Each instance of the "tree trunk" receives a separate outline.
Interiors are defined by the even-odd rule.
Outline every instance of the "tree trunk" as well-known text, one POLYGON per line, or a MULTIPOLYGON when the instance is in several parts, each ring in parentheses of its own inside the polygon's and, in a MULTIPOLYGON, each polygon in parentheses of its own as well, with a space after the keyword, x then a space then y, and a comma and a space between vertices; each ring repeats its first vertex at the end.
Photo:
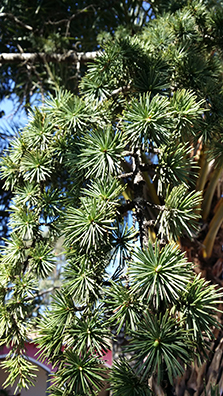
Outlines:
MULTIPOLYGON (((191 367, 186 370, 183 376, 175 380, 175 384, 176 396, 218 396, 223 395, 223 330, 217 329, 215 328, 213 332, 215 340, 211 344, 208 354, 208 359, 205 360, 203 364, 199 366, 196 360, 191 367)), ((223 243, 223 230, 220 229, 214 244, 212 255, 209 259, 204 260, 201 251, 203 238, 194 241, 193 243, 187 239, 181 240, 181 249, 186 252, 188 259, 195 264, 194 269, 197 273, 201 273, 202 277, 214 284, 221 286, 223 285, 222 279, 223 275, 223 253, 222 249, 223 243)), ((221 312, 218 312, 218 318, 220 323, 223 324, 223 316, 221 312)))
POLYGON ((176 396, 188 396, 192 395, 197 396, 210 396, 214 395, 218 396, 223 394, 223 332, 221 331, 218 336, 217 340, 212 343, 211 349, 209 355, 209 359, 204 362, 201 366, 198 366, 197 362, 194 362, 193 366, 186 371, 182 377, 176 379, 175 382, 176 396), (216 389, 215 393, 213 392, 218 384, 218 390, 216 389))

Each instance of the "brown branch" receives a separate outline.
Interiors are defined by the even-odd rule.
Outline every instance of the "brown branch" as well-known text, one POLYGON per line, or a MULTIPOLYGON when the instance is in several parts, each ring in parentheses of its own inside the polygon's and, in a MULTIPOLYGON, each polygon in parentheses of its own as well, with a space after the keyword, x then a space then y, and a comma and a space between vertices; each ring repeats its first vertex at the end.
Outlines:
POLYGON ((4 53, 0 54, 0 64, 26 62, 24 63, 33 62, 31 63, 37 62, 41 62, 66 63, 75 63, 79 62, 83 64, 95 59, 99 55, 100 51, 95 51, 83 53, 84 52, 80 53, 72 51, 68 51, 67 53, 63 54, 53 53, 55 54, 48 54, 40 52, 41 53, 4 53))
POLYGON ((7 18, 12 20, 18 24, 19 25, 28 30, 32 31, 33 29, 32 27, 24 23, 17 18, 17 17, 10 13, 0 13, 0 18, 7 18))
POLYGON ((27 297, 23 300, 26 301, 30 301, 42 296, 46 294, 50 293, 59 288, 61 287, 58 286, 54 286, 50 288, 37 293, 37 294, 30 297, 27 297))

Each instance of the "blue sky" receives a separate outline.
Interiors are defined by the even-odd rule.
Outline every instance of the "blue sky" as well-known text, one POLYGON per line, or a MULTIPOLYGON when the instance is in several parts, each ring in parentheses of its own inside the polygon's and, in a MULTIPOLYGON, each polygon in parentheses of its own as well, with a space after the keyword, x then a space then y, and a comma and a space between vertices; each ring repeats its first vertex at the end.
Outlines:
POLYGON ((2 123, 15 121, 16 122, 23 122, 23 123, 27 121, 27 116, 24 110, 22 110, 22 109, 16 112, 16 111, 18 107, 18 102, 15 101, 17 100, 10 99, 6 99, 6 98, 0 102, 0 110, 4 110, 5 114, 5 116, 0 119, 0 125, 2 125, 2 123))
POLYGON ((12 136, 21 128, 25 126, 28 121, 28 117, 24 110, 22 109, 18 109, 18 103, 16 100, 10 99, 6 99, 6 98, 0 102, 0 110, 5 112, 5 115, 1 118, 0 119, 0 134, 6 134, 10 136, 12 136))

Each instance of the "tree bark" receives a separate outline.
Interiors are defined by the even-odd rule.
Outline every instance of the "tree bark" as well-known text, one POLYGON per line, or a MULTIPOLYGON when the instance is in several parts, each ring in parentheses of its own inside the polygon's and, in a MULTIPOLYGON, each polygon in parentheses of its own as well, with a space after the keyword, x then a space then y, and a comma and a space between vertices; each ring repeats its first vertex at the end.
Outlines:
POLYGON ((183 376, 175 380, 175 391, 177 396, 201 396, 222 395, 223 389, 223 344, 222 331, 216 341, 217 342, 213 342, 211 350, 209 354, 209 359, 205 360, 203 364, 200 367, 195 360, 193 367, 186 370, 183 376), (211 394, 211 390, 215 388, 217 385, 219 390, 212 393, 211 394))

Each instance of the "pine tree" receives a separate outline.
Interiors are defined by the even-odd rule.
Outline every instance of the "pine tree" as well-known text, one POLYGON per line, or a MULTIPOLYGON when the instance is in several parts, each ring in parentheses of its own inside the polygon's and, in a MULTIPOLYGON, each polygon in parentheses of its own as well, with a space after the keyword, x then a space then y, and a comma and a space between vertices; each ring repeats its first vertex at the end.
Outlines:
MULTIPOLYGON (((115 36, 107 34, 101 37, 102 52, 88 67, 87 73, 81 78, 78 95, 60 88, 46 100, 45 105, 31 113, 29 124, 15 139, 2 160, 2 176, 5 180, 5 187, 13 191, 10 219, 11 236, 2 252, 0 272, 1 286, 0 326, 1 344, 11 345, 11 350, 3 366, 9 373, 8 384, 18 379, 18 388, 30 386, 35 370, 25 358, 24 343, 34 329, 39 333, 37 341, 42 358, 46 358, 58 368, 51 387, 51 396, 96 395, 107 380, 113 396, 150 395, 186 395, 190 392, 205 396, 204 381, 208 381, 207 372, 207 361, 212 358, 212 349, 219 345, 221 285, 219 268, 222 255, 217 248, 221 243, 222 205, 220 178, 222 171, 222 109, 223 101, 222 78, 222 28, 223 10, 221 2, 190 1, 186 2, 154 2, 160 16, 150 20, 142 30, 131 35, 124 29, 118 29, 115 36), (39 281, 48 277, 56 265, 55 243, 63 237, 65 259, 62 287, 52 293, 52 305, 47 309, 42 309, 39 281), (102 358, 113 342, 114 362, 110 372, 102 363, 102 358), (198 365, 203 367, 194 384, 188 378, 191 372, 199 372, 198 365), (214 264, 215 272, 207 271, 214 264)), ((221 373, 218 378, 209 377, 207 392, 214 392, 216 382, 221 383, 221 373)))

